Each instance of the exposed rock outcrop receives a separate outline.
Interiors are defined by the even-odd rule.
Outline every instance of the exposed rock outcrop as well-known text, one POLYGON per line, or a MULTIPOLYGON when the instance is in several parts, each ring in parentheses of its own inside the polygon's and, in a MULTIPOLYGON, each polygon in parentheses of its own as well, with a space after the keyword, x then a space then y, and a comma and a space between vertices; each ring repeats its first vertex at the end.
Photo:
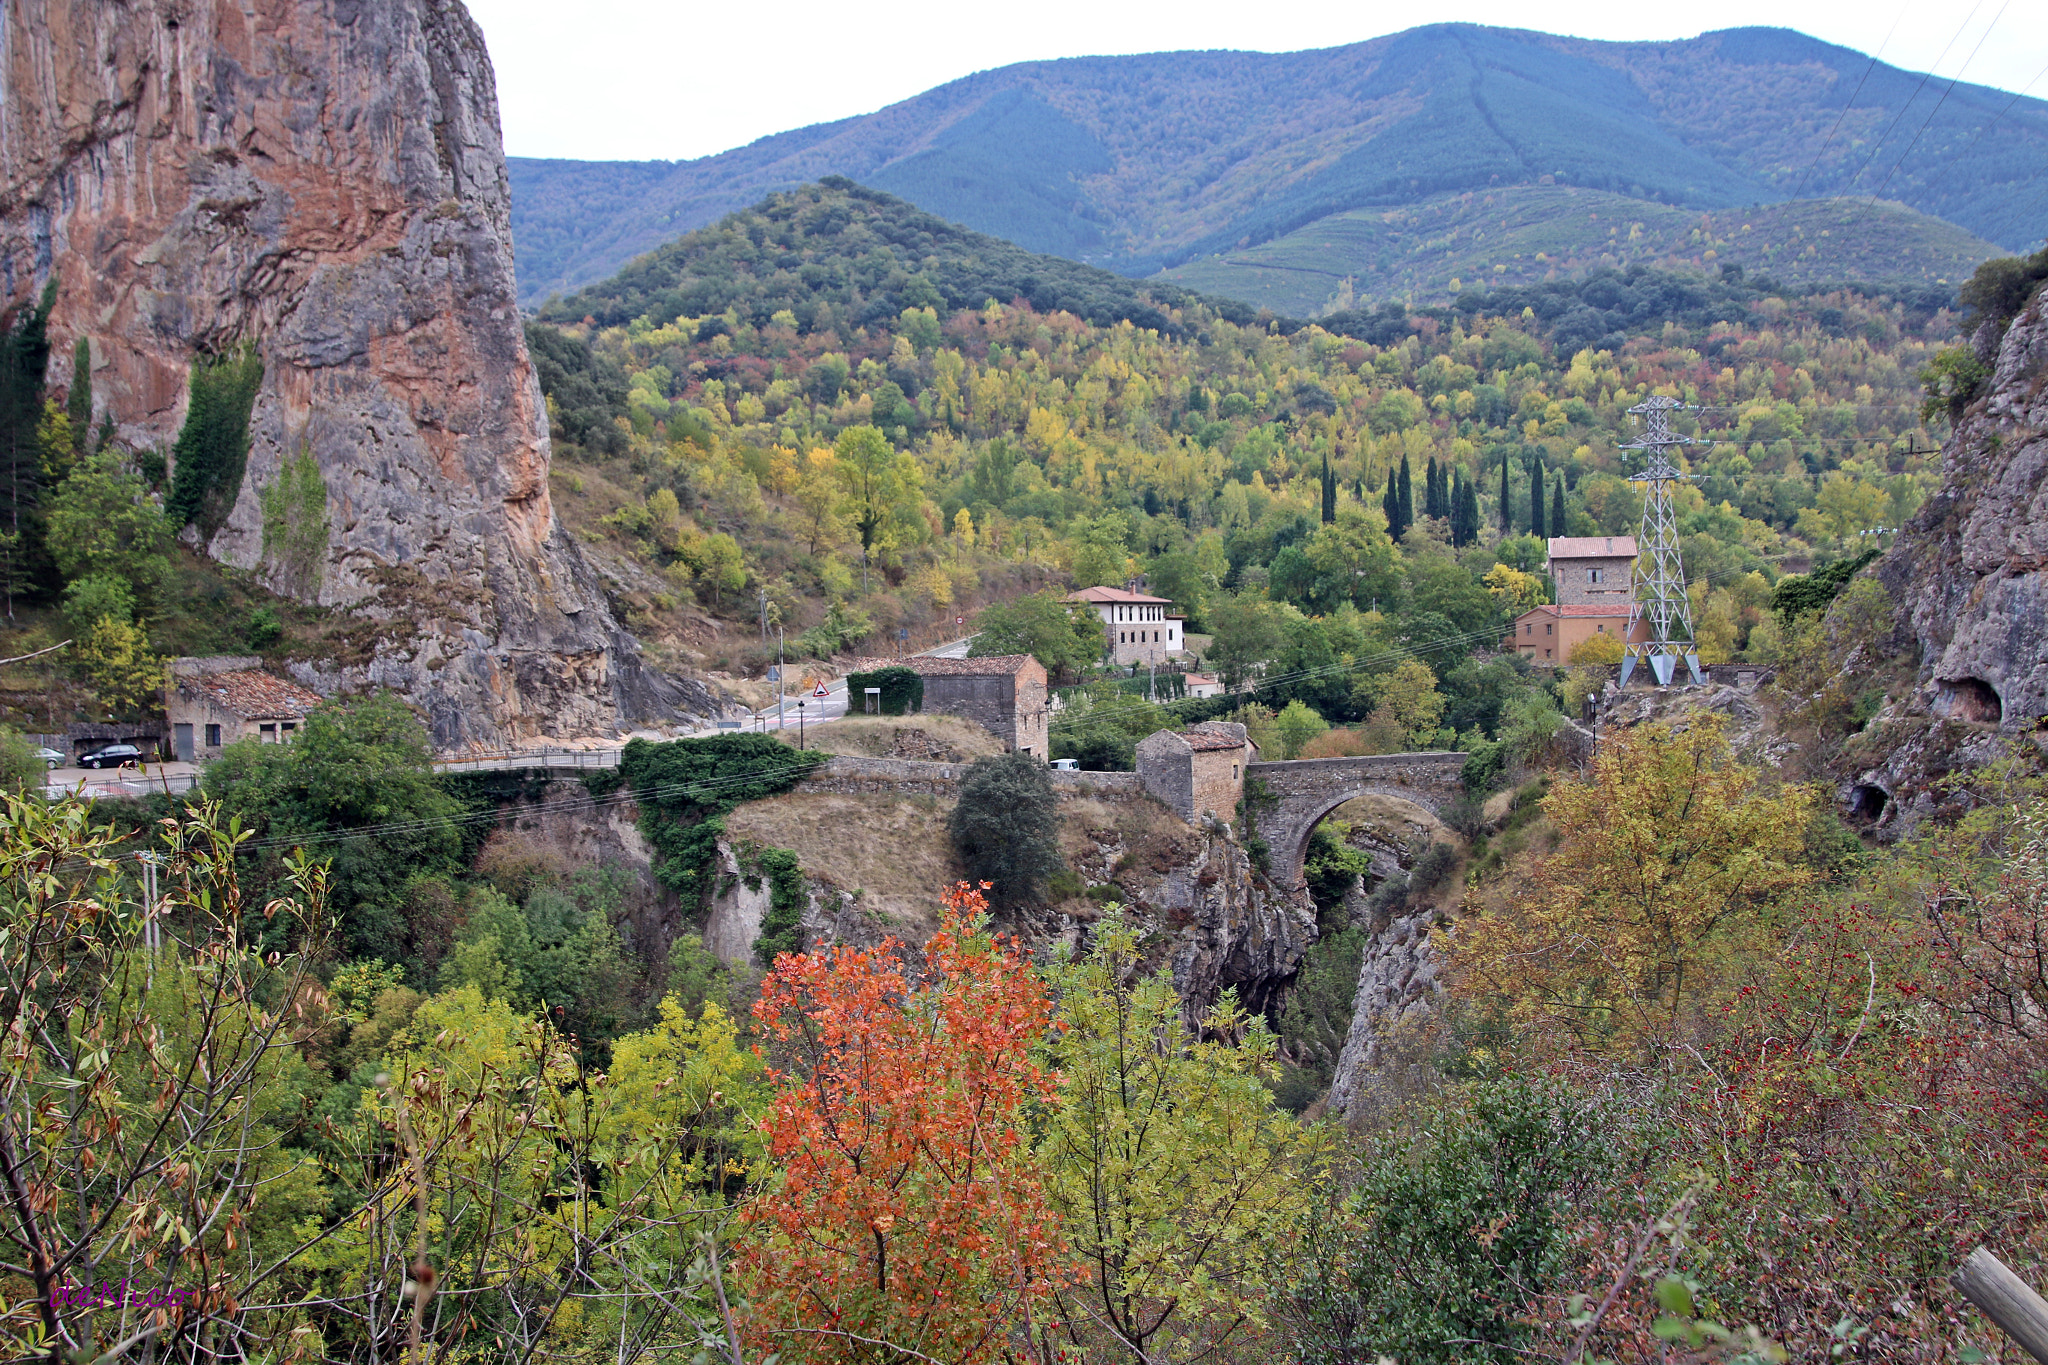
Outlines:
POLYGON ((2017 738, 2048 745, 2048 550, 2048 296, 2040 296, 2012 322, 1997 347, 1994 374, 1984 395, 1971 405, 1943 449, 1943 486, 1922 508, 1874 572, 1898 606, 1897 650, 1917 650, 1918 685, 1910 697, 1880 713, 1868 729, 1874 743, 1860 747, 1863 764, 1841 774, 1843 802, 1896 834, 1938 809, 1940 777, 1997 758, 2017 738))
POLYGON ((272 586, 377 622, 359 655, 305 674, 318 687, 391 686, 423 707, 441 746, 603 730, 718 710, 716 697, 646 669, 550 507, 548 421, 514 301, 508 191, 491 68, 481 34, 458 0, 283 0, 251 6, 219 0, 23 0, 0 9, 0 290, 12 310, 56 280, 51 384, 67 385, 73 339, 91 339, 95 411, 130 445, 169 448, 183 420, 194 359, 253 344, 264 363, 246 469, 231 511, 205 544, 218 559, 259 572, 272 586), (313 455, 325 484, 328 543, 313 572, 289 571, 266 541, 262 493, 300 451, 313 455))

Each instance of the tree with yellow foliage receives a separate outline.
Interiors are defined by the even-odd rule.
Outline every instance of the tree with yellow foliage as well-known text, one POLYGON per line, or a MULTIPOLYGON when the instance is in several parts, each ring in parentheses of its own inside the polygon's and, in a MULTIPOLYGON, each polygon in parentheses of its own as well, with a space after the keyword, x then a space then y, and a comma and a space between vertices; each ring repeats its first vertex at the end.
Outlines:
POLYGON ((1567 1034, 1585 1049, 1623 1052, 1675 1039, 1731 972, 1743 949, 1765 928, 1772 907, 1816 878, 1804 861, 1804 846, 1816 799, 1811 787, 1773 782, 1761 768, 1738 760, 1728 741, 1721 716, 1709 714, 1606 736, 1588 777, 1564 777, 1544 802, 1558 835, 1557 851, 1536 865, 1527 892, 1461 928, 1450 948, 1463 992, 1496 1000, 1529 1038, 1567 1034))
POLYGON ((1516 616, 1543 602, 1546 596, 1542 579, 1536 575, 1523 572, 1507 564, 1497 564, 1484 575, 1481 582, 1507 615, 1516 616))

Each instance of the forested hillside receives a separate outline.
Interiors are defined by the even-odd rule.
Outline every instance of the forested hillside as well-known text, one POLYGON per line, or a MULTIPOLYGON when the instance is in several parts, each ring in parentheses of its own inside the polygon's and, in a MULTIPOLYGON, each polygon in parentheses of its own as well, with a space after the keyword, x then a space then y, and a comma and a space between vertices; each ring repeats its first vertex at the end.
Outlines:
MULTIPOLYGON (((1027 246, 1138 275, 1286 237, 1338 213, 1409 208, 1451 195, 1555 184, 1634 200, 1654 237, 1664 209, 1723 210, 1787 200, 1893 201, 1961 228, 1936 247, 1969 255, 1975 239, 2017 250, 2039 241, 2037 170, 2048 150, 2048 103, 1960 83, 1951 88, 1783 29, 1736 29, 1671 43, 1601 43, 1465 25, 1438 25, 1346 47, 1286 54, 1190 52, 1017 64, 957 81, 871 115, 778 135, 717 156, 677 164, 511 161, 522 298, 530 303, 605 276, 681 231, 705 224, 774 190, 837 173, 903 196, 930 211, 1027 246)), ((1899 278, 1866 270, 1849 241, 1793 237, 1751 219, 1751 235, 1720 247, 1720 259, 1775 269, 1814 247, 1811 278, 1899 278)), ((1376 299, 1406 285, 1371 253, 1362 262, 1312 235, 1289 248, 1376 299)), ((1593 253, 1611 224, 1574 231, 1567 205, 1539 198, 1557 211, 1546 252, 1593 253)), ((1684 240, 1676 254, 1693 261, 1706 247, 1684 240)), ((1911 279, 1925 262, 1916 255, 1899 267, 1911 279)), ((1276 296, 1251 301, 1304 312, 1276 296)), ((1437 235, 1416 226, 1412 246, 1437 235)))
POLYGON ((1310 318, 1351 306, 1351 299, 1397 298, 1415 304, 1446 303, 1468 284, 1499 285, 1579 278, 1594 270, 1644 266, 1662 270, 1715 271, 1724 264, 1762 271, 1789 284, 1807 286, 1858 280, 1952 288, 1998 249, 1954 225, 1894 204, 1855 199, 1807 200, 1703 212, 1594 190, 1535 185, 1449 195, 1398 208, 1353 210, 1329 215, 1271 241, 1194 260, 1162 272, 1153 279, 1310 318))
MULTIPOLYGON (((783 623, 793 649, 827 654, 952 633, 952 617, 1018 598, 992 621, 1071 673, 1092 662, 1093 645, 1054 638, 1022 617, 1037 585, 1120 583, 1140 574, 1185 612, 1218 666, 1243 673, 1370 656, 1383 645, 1425 650, 1450 699, 1446 738, 1474 744, 1497 733, 1499 692, 1460 662, 1520 607, 1543 598, 1541 534, 1632 533, 1640 512, 1620 443, 1633 438, 1627 408, 1654 390, 1703 405, 1687 424, 1715 444, 1696 450, 1681 520, 1707 659, 1771 658, 1783 641, 1766 601, 1778 577, 1879 544, 1936 484, 1935 437, 1922 423, 1920 373, 1956 331, 1942 292, 1931 297, 1785 289, 1762 281, 1636 271, 1460 296, 1450 309, 1348 311, 1318 325, 1226 319, 1197 298, 1156 302, 1167 325, 1101 324, 1015 296, 956 306, 978 265, 955 239, 921 261, 903 257, 900 205, 844 186, 790 192, 675 244, 646 288, 618 282, 550 315, 623 307, 610 323, 533 324, 529 333, 557 430, 557 505, 615 571, 615 586, 640 630, 747 672, 767 661, 757 644, 709 643, 699 613, 783 623)), ((1312 700, 1328 722, 1362 718, 1376 695, 1347 681, 1312 700)))

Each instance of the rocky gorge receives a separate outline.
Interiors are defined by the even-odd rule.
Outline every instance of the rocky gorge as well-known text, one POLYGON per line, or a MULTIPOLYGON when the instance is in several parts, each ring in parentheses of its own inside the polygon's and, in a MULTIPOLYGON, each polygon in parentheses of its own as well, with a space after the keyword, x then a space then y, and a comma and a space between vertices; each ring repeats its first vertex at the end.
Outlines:
POLYGON ((2016 742, 2048 752, 2048 296, 2038 294, 2005 327, 1981 326, 1973 344, 1989 375, 1979 395, 1964 409, 1943 449, 1942 485, 1906 526, 1898 544, 1871 571, 1894 605, 1891 634, 1876 648, 1911 674, 1834 772, 1843 806, 1872 820, 1881 833, 1895 838, 1943 808, 1945 776, 1996 760, 2016 742))
POLYGON ((515 304, 508 190, 492 70, 479 29, 455 0, 289 0, 246 7, 221 0, 161 0, 83 5, 30 0, 0 10, 0 311, 12 316, 50 291, 51 390, 67 384, 75 341, 89 346, 94 420, 131 448, 169 450, 187 416, 193 367, 252 350, 263 370, 249 422, 246 464, 221 489, 223 514, 186 527, 194 546, 296 599, 345 610, 375 625, 361 657, 297 667, 322 692, 390 687, 423 711, 438 747, 496 746, 541 734, 592 734, 716 713, 721 698, 648 668, 550 504, 548 419, 515 304), (284 547, 264 497, 305 456, 317 467, 320 500, 311 552, 284 547))

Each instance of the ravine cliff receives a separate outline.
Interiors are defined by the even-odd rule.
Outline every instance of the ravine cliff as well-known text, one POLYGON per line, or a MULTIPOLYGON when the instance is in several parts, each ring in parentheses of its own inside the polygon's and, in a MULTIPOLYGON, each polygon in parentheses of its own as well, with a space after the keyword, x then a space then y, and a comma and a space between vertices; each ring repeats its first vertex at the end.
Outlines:
POLYGON ((251 345, 262 363, 245 468, 213 525, 189 531, 214 558, 258 572, 272 588, 380 623, 362 658, 303 671, 322 690, 390 686, 420 705, 442 747, 613 730, 715 710, 711 694, 647 669, 550 507, 548 421, 515 306, 507 185, 492 72, 480 31, 456 0, 82 0, 27 0, 0 8, 0 309, 16 310, 55 281, 51 385, 68 384, 72 342, 90 340, 96 425, 108 420, 128 445, 169 450, 185 418, 192 365, 251 345), (303 454, 316 461, 325 498, 325 549, 294 566, 266 538, 264 492, 303 454))
POLYGON ((1907 526, 1896 547, 1873 569, 1898 609, 1894 651, 1917 658, 1916 687, 1874 721, 1866 765, 1845 774, 1844 798, 1852 808, 1877 817, 1885 832, 1899 833, 1941 808, 1941 777, 1994 760, 2018 742, 2048 747, 2048 493, 2048 295, 2041 295, 2001 334, 1979 338, 1991 379, 1958 421, 1943 451, 1943 484, 1907 526))

